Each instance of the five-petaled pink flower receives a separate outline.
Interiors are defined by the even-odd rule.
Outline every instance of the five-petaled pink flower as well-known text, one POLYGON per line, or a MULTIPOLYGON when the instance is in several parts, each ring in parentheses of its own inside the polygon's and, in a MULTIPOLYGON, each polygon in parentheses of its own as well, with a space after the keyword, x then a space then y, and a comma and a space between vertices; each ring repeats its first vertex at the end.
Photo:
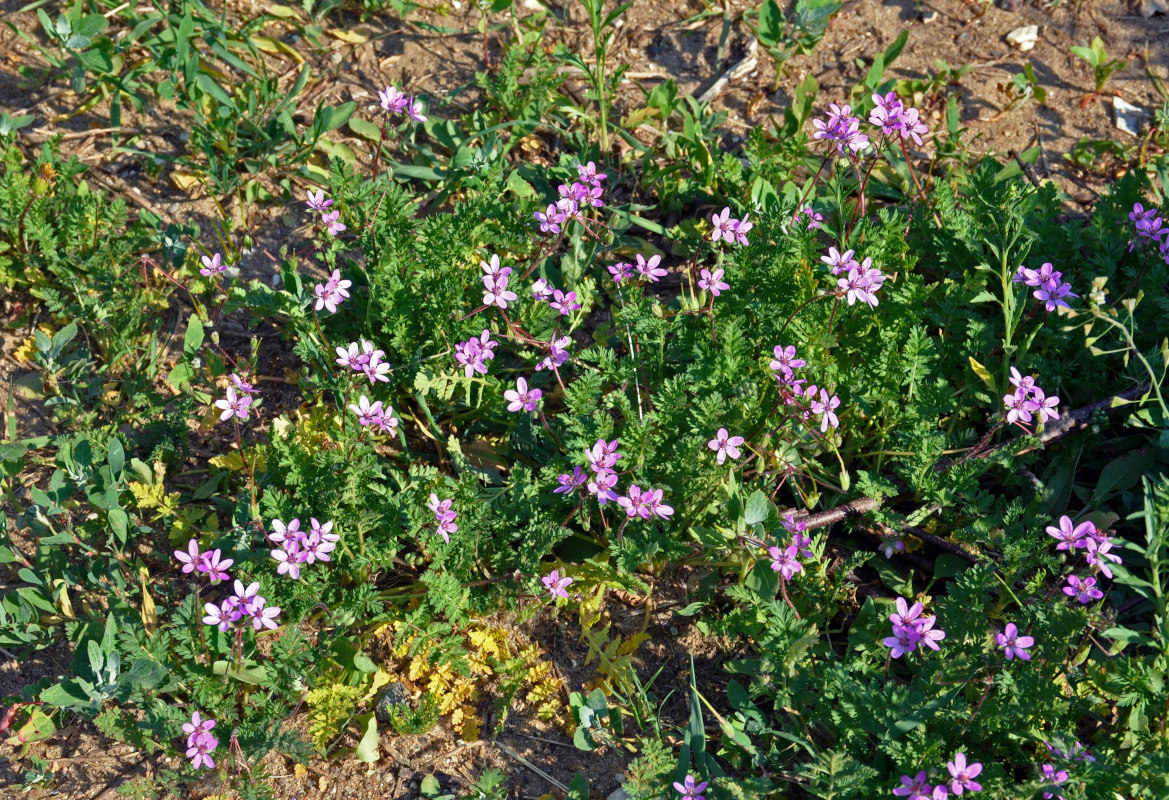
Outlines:
POLYGON ((530 388, 525 378, 519 377, 516 382, 516 390, 505 390, 504 395, 505 399, 509 401, 508 411, 515 412, 522 410, 531 411, 536 410, 538 402, 543 393, 540 389, 530 388))
POLYGON ((981 785, 973 780, 982 772, 982 764, 977 762, 968 763, 964 752, 958 752, 952 762, 947 762, 946 767, 951 776, 950 790, 956 795, 960 795, 965 791, 981 791, 981 785))
POLYGON ((352 285, 351 281, 342 279, 340 271, 336 268, 324 284, 315 284, 314 293, 317 299, 314 307, 316 311, 325 309, 332 313, 336 313, 338 305, 350 296, 347 289, 352 285))
POLYGON ((550 592, 553 598, 562 598, 567 599, 568 595, 566 588, 574 582, 574 579, 568 576, 560 576, 559 571, 554 569, 546 576, 542 577, 542 583, 550 592))
POLYGON ((739 448, 745 441, 743 436, 730 436, 726 428, 720 428, 714 438, 708 442, 708 448, 717 452, 717 460, 720 465, 724 463, 728 456, 733 459, 738 459, 741 455, 739 448))
POLYGON ((248 420, 249 410, 253 398, 247 395, 237 395, 235 388, 230 386, 226 390, 226 398, 215 401, 214 405, 222 410, 219 421, 225 421, 235 416, 242 420, 248 420))
POLYGON ((721 292, 730 288, 728 283, 722 280, 726 271, 720 268, 712 271, 703 267, 700 272, 699 288, 703 290, 709 290, 713 296, 718 297, 721 292))
POLYGON ((1068 596, 1083 604, 1087 604, 1095 600, 1103 598, 1103 592, 1096 587, 1096 580, 1093 576, 1082 579, 1071 573, 1067 578, 1067 584, 1062 591, 1068 596))
POLYGON ((226 271, 227 265, 222 262, 220 253, 216 252, 210 257, 202 255, 201 260, 203 266, 199 271, 201 275, 208 276, 217 275, 226 271))
POLYGON ((725 207, 721 213, 715 213, 711 218, 712 226, 711 238, 712 242, 717 242, 724 238, 730 244, 734 239, 734 231, 739 221, 730 216, 731 212, 729 207, 725 207))
POLYGON ((1006 659, 1011 660, 1016 657, 1022 660, 1030 660, 1031 656, 1025 650, 1034 645, 1034 638, 1029 636, 1020 636, 1015 623, 1007 623, 1003 633, 996 634, 996 644, 1004 650, 1006 659))
POLYGON ((340 213, 337 209, 331 212, 323 213, 321 220, 326 226, 327 232, 332 236, 336 236, 347 229, 346 225, 339 221, 340 213))
POLYGON ((696 783, 693 775, 687 774, 683 782, 674 782, 673 787, 681 796, 678 800, 704 800, 704 796, 701 794, 707 787, 707 782, 696 783))
POLYGON ((326 199, 323 189, 314 193, 311 189, 307 191, 307 199, 306 204, 309 209, 323 213, 333 203, 333 199, 326 199))
POLYGON ((768 547, 768 553, 771 559, 771 568, 780 574, 785 581, 791 580, 794 574, 802 571, 802 566, 798 560, 799 548, 793 544, 782 549, 776 546, 768 547))
POLYGON ((668 273, 666 269, 658 266, 661 261, 661 255, 653 255, 650 259, 646 260, 641 254, 636 254, 635 258, 637 271, 651 282, 655 282, 660 278, 666 276, 668 273))

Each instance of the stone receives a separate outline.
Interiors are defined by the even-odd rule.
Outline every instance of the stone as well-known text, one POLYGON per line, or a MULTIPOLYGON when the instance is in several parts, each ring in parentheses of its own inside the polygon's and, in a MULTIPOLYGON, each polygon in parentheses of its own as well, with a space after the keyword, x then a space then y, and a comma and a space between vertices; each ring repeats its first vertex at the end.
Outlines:
POLYGON ((1119 97, 1113 97, 1113 114, 1115 127, 1134 136, 1138 136, 1142 121, 1148 120, 1151 116, 1148 111, 1128 103, 1119 97))
POLYGON ((629 796, 624 788, 618 788, 609 795, 608 794, 607 800, 629 800, 629 796))
POLYGON ((1020 51, 1025 52, 1033 49, 1038 39, 1038 25, 1027 25, 1015 29, 1006 35, 1006 42, 1011 45, 1017 47, 1020 51))
POLYGON ((1142 0, 1139 11, 1143 18, 1147 19, 1158 13, 1169 15, 1169 0, 1142 0))
POLYGON ((406 687, 400 682, 392 682, 384 687, 379 694, 375 708, 375 716, 378 721, 388 725, 391 721, 391 709, 398 706, 408 705, 410 698, 406 687))
POLYGON ((923 24, 930 24, 936 21, 939 16, 937 11, 933 9, 929 9, 921 12, 921 20, 923 24))

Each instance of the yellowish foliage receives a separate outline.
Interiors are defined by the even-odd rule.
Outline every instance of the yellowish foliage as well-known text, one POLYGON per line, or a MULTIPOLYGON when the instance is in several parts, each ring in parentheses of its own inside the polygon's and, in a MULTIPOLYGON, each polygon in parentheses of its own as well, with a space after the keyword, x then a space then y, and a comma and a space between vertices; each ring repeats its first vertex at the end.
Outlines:
MULTIPOLYGON (((234 450, 225 454, 210 458, 209 462, 213 465, 222 469, 239 472, 246 471, 247 467, 238 450, 234 450)), ((249 453, 249 463, 256 472, 266 469, 266 454, 262 451, 249 453)))

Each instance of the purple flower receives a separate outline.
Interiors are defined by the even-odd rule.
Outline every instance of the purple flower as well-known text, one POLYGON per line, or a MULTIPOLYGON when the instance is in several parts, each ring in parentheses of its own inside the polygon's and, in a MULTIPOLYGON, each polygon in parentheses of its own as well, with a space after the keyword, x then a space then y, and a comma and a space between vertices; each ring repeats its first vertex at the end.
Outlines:
POLYGON ((245 587, 241 580, 236 579, 234 583, 235 596, 231 598, 244 615, 252 615, 262 608, 266 601, 259 593, 260 585, 258 581, 253 582, 245 587))
POLYGON ((226 580, 230 577, 226 569, 234 564, 234 559, 221 559, 221 550, 217 548, 215 550, 203 553, 204 563, 199 565, 198 569, 207 573, 209 580, 214 581, 226 580))
POLYGON ((534 218, 540 223, 540 230, 544 233, 552 233, 559 234, 561 231, 561 225, 565 220, 565 216, 559 211, 557 206, 553 204, 548 204, 544 212, 537 211, 533 213, 534 218))
POLYGON ((749 243, 745 235, 753 229, 753 223, 749 222, 749 214, 744 216, 742 220, 737 221, 733 229, 735 243, 746 247, 749 243))
POLYGON ((416 97, 411 97, 405 108, 407 114, 414 122, 421 123, 425 122, 428 118, 423 113, 422 103, 416 97))
POLYGON ((276 542, 283 542, 289 540, 294 541, 298 541, 303 538, 303 534, 300 530, 300 523, 299 519, 293 519, 286 526, 281 520, 273 519, 271 523, 273 528, 273 533, 269 534, 269 539, 276 542))
POLYGON ((829 427, 839 428, 839 420, 834 410, 839 407, 840 403, 838 396, 828 394, 826 390, 821 388, 819 392, 819 398, 812 400, 810 405, 812 413, 819 415, 821 422, 820 427, 821 433, 826 433, 829 427))
MULTIPOLYGON (((1019 636, 1015 623, 1007 623, 1003 633, 996 634, 996 644, 1005 651, 1005 659, 1010 660, 1016 657, 1022 660, 1030 660, 1031 656, 1025 649, 1034 645, 1034 638, 1029 636, 1019 636)), ((960 791, 955 790, 955 793, 960 794, 960 791)))
POLYGON ((389 113, 398 114, 402 113, 410 102, 406 95, 394 86, 388 86, 378 92, 381 107, 389 113))
POLYGON ((483 303, 487 306, 497 306, 505 311, 509 303, 518 300, 518 295, 508 289, 509 278, 506 274, 496 280, 489 276, 483 276, 482 281, 486 290, 483 297, 483 303))
POLYGON ((317 299, 314 308, 319 312, 322 308, 326 309, 331 313, 336 313, 338 305, 350 296, 347 290, 352 284, 350 280, 343 280, 339 270, 335 269, 328 280, 323 284, 315 284, 314 291, 317 299))
POLYGON ((923 604, 919 602, 914 602, 913 606, 908 606, 908 601, 902 597, 898 597, 895 602, 896 612, 888 617, 894 626, 913 626, 924 610, 923 604))
POLYGON ((982 772, 982 764, 977 762, 968 764, 964 752, 957 752, 952 762, 947 762, 946 767, 951 776, 950 790, 956 795, 960 795, 965 791, 981 791, 981 785, 973 780, 982 772))
POLYGON ((383 413, 382 401, 376 401, 371 404, 367 396, 361 394, 357 404, 351 404, 347 407, 357 416, 359 424, 364 427, 377 424, 381 418, 383 413))
POLYGON ((875 94, 871 95, 876 107, 870 112, 869 123, 880 128, 885 135, 899 135, 902 139, 911 138, 918 146, 922 145, 922 135, 928 133, 928 129, 920 120, 920 113, 916 108, 905 106, 892 91, 885 95, 875 94))
POLYGON ((557 488, 553 490, 553 493, 568 493, 584 485, 588 482, 588 474, 583 471, 579 466, 574 466, 573 474, 564 473, 560 474, 557 479, 561 485, 557 488))
POLYGON ((619 283, 623 279, 631 279, 633 276, 633 265, 627 262, 619 262, 608 266, 608 270, 613 276, 614 283, 619 283))
POLYGON ((202 619, 203 623, 216 626, 220 631, 225 632, 229 629, 231 623, 235 621, 228 605, 218 606, 212 603, 205 603, 204 607, 205 615, 202 619))
POLYGON ((177 560, 184 565, 181 571, 185 574, 195 571, 196 567, 202 564, 203 558, 196 540, 192 538, 189 541, 187 551, 175 550, 174 555, 177 560))
POLYGON ((1104 596, 1102 591, 1096 588, 1096 580, 1093 576, 1081 579, 1071 573, 1067 578, 1068 585, 1063 588, 1063 593, 1082 604, 1087 604, 1104 596))
POLYGON ((893 790, 894 796, 907 797, 909 796, 916 797, 924 795, 928 796, 931 792, 927 779, 926 771, 920 771, 915 778, 911 779, 908 775, 902 775, 900 779, 902 785, 893 790))
POLYGON ((852 108, 849 104, 838 105, 833 103, 829 105, 830 113, 827 120, 813 119, 812 123, 816 130, 813 134, 813 139, 825 139, 835 142, 839 154, 843 155, 846 147, 853 153, 859 152, 867 147, 869 143, 868 136, 859 132, 860 119, 851 115, 852 108))
POLYGON ((653 255, 648 261, 640 254, 636 254, 635 258, 637 271, 645 278, 652 282, 656 282, 658 279, 667 275, 667 270, 658 266, 661 260, 661 255, 653 255))
POLYGON ((203 266, 199 271, 200 274, 206 276, 218 275, 226 271, 227 265, 222 263, 220 253, 216 252, 212 257, 202 256, 201 259, 203 266))
POLYGON ((261 597, 261 604, 252 615, 252 623, 255 631, 259 631, 264 628, 275 630, 278 626, 275 620, 281 612, 281 607, 265 607, 261 597))
POLYGON ((458 527, 455 521, 458 515, 452 508, 453 500, 449 499, 440 501, 436 494, 432 492, 427 505, 435 515, 437 523, 437 531, 443 538, 445 542, 449 543, 449 535, 457 531, 458 527))
POLYGON ((1034 410, 1038 413, 1040 422, 1044 424, 1060 417, 1057 409, 1060 399, 1058 396, 1047 397, 1039 387, 1035 387, 1032 391, 1031 401, 1036 407, 1034 410))
POLYGON ((570 355, 568 349, 571 343, 570 337, 551 338, 548 343, 549 355, 536 365, 536 371, 546 370, 551 370, 565 363, 568 359, 570 355))
POLYGON ((196 769, 202 768, 213 769, 215 764, 209 753, 217 747, 219 741, 208 733, 200 733, 188 739, 187 757, 191 759, 192 766, 196 769))
POLYGON ((538 302, 546 302, 554 296, 554 289, 548 284, 547 280, 540 278, 534 282, 531 288, 534 300, 538 302))
POLYGON ((905 542, 899 537, 887 537, 881 546, 881 550, 886 559, 891 559, 894 554, 905 550, 905 542))
POLYGON ((652 515, 648 505, 650 491, 643 492, 637 484, 631 484, 625 496, 620 496, 617 500, 618 504, 624 509, 628 517, 640 516, 644 519, 649 519, 652 515))
POLYGON ((708 269, 704 268, 700 272, 700 279, 698 283, 699 288, 705 290, 709 290, 713 296, 718 297, 721 292, 730 288, 728 284, 722 280, 725 272, 722 268, 716 269, 712 272, 708 269))
POLYGON ((920 644, 935 650, 940 650, 938 642, 945 638, 945 633, 940 629, 934 629, 936 616, 920 616, 924 609, 920 603, 915 602, 911 607, 904 598, 898 598, 896 602, 897 611, 889 617, 893 625, 893 635, 884 639, 883 643, 891 649, 891 656, 895 659, 914 650, 920 644))
POLYGON ((872 308, 876 308, 879 301, 875 294, 883 284, 884 276, 879 270, 873 269, 862 270, 858 268, 851 268, 846 275, 837 279, 837 291, 844 294, 849 306, 854 305, 857 300, 866 303, 872 308))
POLYGON ((1022 390, 1026 393, 1030 393, 1036 386, 1035 376, 1022 376, 1019 372, 1013 365, 1010 369, 1010 383, 1018 389, 1022 390))
POLYGON ((720 428, 714 438, 708 442, 708 448, 717 452, 717 460, 720 465, 724 463, 728 456, 733 459, 737 459, 742 455, 738 447, 746 441, 740 436, 729 436, 727 428, 720 428))
POLYGON ((849 270, 860 267, 860 263, 854 258, 854 251, 850 249, 841 254, 835 247, 829 247, 828 254, 820 258, 821 261, 830 267, 833 275, 836 276, 847 273, 849 270))
POLYGON ((516 382, 516 389, 504 391, 504 398, 509 401, 508 411, 515 412, 522 410, 531 411, 536 410, 538 401, 542 395, 542 391, 534 388, 530 389, 525 378, 519 377, 516 382))
POLYGON ((619 496, 615 489, 618 479, 617 473, 607 469, 598 469, 592 479, 588 482, 586 487, 588 492, 597 498, 599 505, 603 506, 610 502, 619 502, 619 496))
POLYGON ((232 384, 238 392, 240 392, 251 395, 257 393, 256 388, 250 383, 234 372, 229 375, 232 384))
POLYGON ((1121 557, 1110 552, 1112 545, 1111 541, 1098 542, 1095 538, 1087 538, 1086 543, 1086 560, 1089 565, 1094 567, 1107 578, 1112 579, 1113 574, 1107 562, 1110 561, 1117 564, 1123 563, 1121 557))
POLYGON ((581 304, 576 302, 576 294, 573 290, 566 294, 559 290, 555 290, 553 294, 554 299, 549 302, 550 307, 558 311, 562 316, 568 316, 572 310, 581 309, 581 304))
POLYGON ((315 194, 311 189, 307 191, 307 199, 306 204, 309 209, 323 213, 333 203, 333 199, 326 199, 323 190, 319 190, 315 194))
POLYGON ((340 212, 336 210, 330 212, 322 213, 322 221, 326 226, 327 232, 332 236, 336 236, 347 229, 347 226, 339 221, 340 212))
POLYGON ((801 216, 806 216, 808 220, 806 226, 806 230, 818 229, 822 229, 821 223, 824 219, 823 215, 813 209, 811 206, 805 208, 801 211, 797 211, 793 218, 793 223, 800 221, 801 216))
POLYGON ((242 420, 248 420, 249 410, 253 398, 247 395, 239 396, 233 387, 229 386, 226 390, 226 398, 215 401, 214 405, 222 411, 218 421, 225 421, 235 416, 242 420))
POLYGON ((542 577, 542 583, 549 591, 553 599, 560 598, 568 599, 568 595, 566 588, 574 582, 573 578, 567 576, 561 577, 558 570, 552 570, 549 575, 542 577))
POLYGON ((1096 533, 1096 526, 1090 521, 1085 521, 1076 526, 1068 515, 1062 515, 1058 522, 1058 527, 1048 525, 1046 529, 1047 534, 1060 542, 1055 549, 1073 551, 1077 548, 1086 547, 1086 540, 1096 533))
POLYGON ((805 366, 806 362, 804 360, 796 358, 796 348, 790 345, 785 348, 782 346, 778 345, 773 348, 774 358, 770 363, 769 367, 772 371, 784 373, 786 376, 791 377, 795 369, 805 366))
POLYGON ((798 559, 798 549, 794 544, 782 549, 776 546, 768 547, 768 553, 771 559, 771 568, 780 574, 785 581, 790 581, 794 574, 802 571, 802 566, 798 559))
POLYGON ((1004 405, 1007 409, 1006 422, 1015 424, 1032 422, 1032 411, 1037 410, 1037 404, 1032 403, 1028 396, 1017 389, 1016 392, 1003 396, 1004 405))
POLYGON ((285 542, 283 548, 270 550, 270 556, 278 562, 277 574, 287 575, 294 580, 300 579, 300 565, 304 560, 297 542, 285 542))
POLYGON ((494 349, 499 343, 491 339, 491 335, 489 329, 484 329, 478 338, 473 337, 465 342, 457 343, 455 347, 455 360, 464 367, 465 376, 469 378, 475 373, 486 374, 487 370, 486 361, 494 359, 494 349))
POLYGON ((182 724, 182 730, 189 735, 192 739, 200 734, 207 734, 216 724, 215 720, 207 719, 202 719, 198 711, 192 713, 191 722, 182 724))
POLYGON ((608 443, 603 439, 598 439, 586 455, 593 471, 610 470, 622 456, 618 451, 619 440, 615 439, 608 443))
MULTIPOLYGON (((1064 784, 1068 779, 1068 774, 1064 769, 1056 770, 1051 764, 1042 764, 1041 769, 1043 776, 1044 782, 1054 785, 1064 784)), ((1060 800, 1064 800, 1063 796, 1050 792, 1045 791, 1043 794, 1044 800, 1050 800, 1053 796, 1060 800)))
POLYGON ((597 167, 593 161, 589 161, 586 165, 577 164, 578 175, 581 181, 587 182, 596 185, 598 185, 607 178, 607 174, 597 172, 597 167))
POLYGON ((687 774, 683 782, 674 782, 673 787, 681 796, 678 800, 706 800, 701 793, 708 787, 706 782, 696 783, 693 775, 687 774))
POLYGON ((730 217, 730 207, 725 207, 721 213, 715 213, 711 218, 712 225, 711 238, 712 242, 718 242, 721 238, 731 244, 734 241, 735 229, 738 224, 739 220, 730 217))

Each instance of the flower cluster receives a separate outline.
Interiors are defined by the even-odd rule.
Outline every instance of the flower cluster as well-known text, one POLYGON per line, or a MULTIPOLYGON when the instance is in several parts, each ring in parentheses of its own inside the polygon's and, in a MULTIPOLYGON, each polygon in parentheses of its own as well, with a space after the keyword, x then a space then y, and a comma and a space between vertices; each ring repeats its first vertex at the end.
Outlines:
POLYGON ((730 217, 730 207, 725 207, 721 213, 715 213, 711 218, 712 224, 711 241, 716 243, 721 240, 732 245, 736 244, 745 246, 749 243, 746 234, 753 228, 753 224, 749 220, 749 214, 740 219, 730 217))
POLYGON ((902 140, 911 138, 918 147, 923 144, 922 135, 928 133, 928 128, 921 122, 919 111, 915 108, 907 106, 891 91, 884 95, 873 93, 872 98, 874 105, 869 117, 869 123, 881 129, 883 134, 890 136, 899 136, 902 140))
POLYGON ((879 269, 872 267, 872 258, 868 257, 859 262, 854 256, 854 251, 850 249, 841 254, 835 247, 830 247, 828 254, 819 259, 828 266, 837 280, 836 296, 845 298, 851 307, 858 300, 867 304, 875 309, 879 301, 875 294, 883 287, 886 277, 879 269))
POLYGON ((557 479, 560 485, 553 493, 566 494, 577 490, 597 498, 598 504, 602 506, 615 501, 625 512, 629 519, 636 517, 647 519, 656 517, 664 520, 673 514, 674 509, 663 502, 663 493, 661 489, 642 488, 632 483, 624 496, 617 492, 618 475, 614 468, 623 455, 618 450, 619 440, 615 439, 609 442, 599 438, 586 454, 592 476, 576 465, 571 473, 561 473, 557 479))
POLYGON ((453 503, 452 499, 439 500, 438 496, 432 492, 427 506, 435 515, 438 533, 442 536, 445 542, 450 543, 450 534, 459 530, 456 521, 458 514, 452 509, 453 503))
POLYGON ((342 279, 339 269, 334 269, 327 281, 323 284, 317 283, 314 288, 316 299, 314 310, 318 311, 325 309, 332 313, 336 313, 337 307, 349 296, 348 288, 352 285, 351 281, 342 279))
POLYGON ((821 432, 825 434, 830 427, 834 429, 840 426, 836 410, 840 405, 839 397, 814 384, 804 387, 805 379, 795 377, 795 370, 806 365, 806 361, 797 357, 796 348, 790 345, 786 347, 778 345, 773 348, 774 357, 768 365, 779 383, 781 396, 787 405, 799 405, 802 409, 799 416, 804 420, 809 420, 813 414, 819 418, 821 432))
POLYGON ((388 374, 391 369, 390 364, 384 360, 385 354, 383 350, 375 348, 372 342, 361 338, 360 342, 351 342, 347 348, 339 346, 335 348, 337 356, 336 362, 339 366, 347 367, 354 372, 364 373, 372 385, 376 381, 389 382, 388 374))
POLYGON ((308 190, 306 204, 308 208, 321 214, 321 220, 325 225, 328 233, 334 237, 346 230, 347 226, 339 221, 340 214, 339 210, 326 211, 333 203, 332 199, 326 199, 322 189, 315 192, 308 190))
POLYGON ((950 777, 949 782, 943 781, 935 786, 930 784, 926 770, 919 771, 913 779, 903 774, 900 779, 901 785, 893 789, 893 795, 900 797, 904 797, 908 800, 945 800, 951 792, 956 795, 961 795, 965 792, 976 792, 981 790, 981 785, 974 780, 982 771, 982 764, 977 762, 970 763, 963 752, 957 752, 952 761, 945 763, 950 777))
POLYGON ((281 612, 280 607, 269 607, 265 598, 259 594, 260 584, 256 581, 245 587, 238 578, 234 583, 234 594, 224 599, 219 605, 208 603, 204 604, 205 615, 201 620, 206 624, 215 626, 225 633, 233 624, 242 623, 240 629, 249 622, 257 632, 264 628, 275 629, 277 625, 275 619, 281 612))
POLYGON ((393 85, 378 91, 381 108, 389 114, 396 115, 404 114, 410 119, 419 123, 425 122, 427 118, 422 112, 421 103, 413 96, 408 96, 393 85))
POLYGON ((1020 265, 1017 270, 1011 282, 1022 283, 1035 288, 1032 296, 1045 303, 1045 307, 1048 312, 1054 311, 1057 307, 1070 308, 1064 297, 1079 298, 1071 290, 1071 284, 1062 282, 1062 273, 1054 268, 1050 262, 1046 262, 1037 270, 1020 265))
POLYGON ((860 118, 852 115, 852 107, 848 104, 838 105, 832 102, 829 106, 830 113, 827 120, 813 119, 812 123, 816 130, 813 134, 813 139, 826 139, 836 143, 838 154, 844 155, 847 147, 850 155, 864 150, 869 144, 869 137, 859 131, 860 118))
POLYGON ((299 519, 294 519, 286 525, 279 519, 272 520, 273 533, 269 534, 269 539, 281 546, 269 552, 271 556, 278 563, 277 574, 287 575, 295 581, 299 578, 301 564, 311 564, 318 560, 324 562, 330 561, 329 555, 335 548, 341 536, 332 533, 333 523, 329 522, 322 524, 315 518, 310 518, 310 531, 301 531, 299 519))
POLYGON ((191 759, 192 766, 196 769, 202 768, 213 769, 215 764, 209 753, 216 748, 219 742, 210 732, 216 724, 215 720, 201 718, 200 713, 196 711, 192 713, 191 721, 182 725, 183 732, 188 734, 186 756, 191 759))
POLYGON ((681 796, 678 800, 705 800, 704 795, 700 794, 707 788, 707 782, 696 783, 693 775, 687 774, 682 782, 674 782, 673 787, 681 796))
POLYGON ((497 306, 502 310, 506 310, 509 302, 515 302, 519 296, 508 288, 512 267, 501 267, 498 254, 492 254, 489 261, 480 261, 480 265, 485 274, 481 279, 485 289, 483 297, 483 304, 488 307, 497 306))
POLYGON ((472 377, 476 373, 487 374, 487 361, 495 358, 494 348, 498 346, 498 342, 492 339, 489 329, 484 329, 480 336, 471 338, 464 342, 457 343, 455 347, 455 359, 459 365, 463 367, 466 378, 472 377))
POLYGON ((363 427, 371 427, 383 433, 394 434, 400 421, 393 416, 393 407, 389 405, 383 405, 382 401, 371 402, 366 395, 361 395, 356 405, 352 403, 347 407, 357 416, 359 424, 363 427))
MULTIPOLYGON (((1050 756, 1068 763, 1081 762, 1095 762, 1096 758, 1090 754, 1081 742, 1074 739, 1072 745, 1065 750, 1061 749, 1064 745, 1043 742, 1050 756)), ((1070 774, 1066 770, 1051 764, 1042 764, 1041 771, 1044 783, 1054 787, 1067 782, 1070 774)), ((1064 800, 1064 796, 1048 791, 1043 791, 1044 800, 1050 800, 1054 797, 1058 800, 1064 800)))
POLYGON ((1150 246, 1156 246, 1159 250, 1161 256, 1169 265, 1169 228, 1165 224, 1158 210, 1154 208, 1145 209, 1141 203, 1136 202, 1128 216, 1134 225, 1136 235, 1130 243, 1129 250, 1134 248, 1138 240, 1146 241, 1150 246))
POLYGON ((607 174, 598 172, 595 163, 590 161, 586 164, 577 164, 579 180, 568 184, 561 184, 558 188, 559 199, 554 203, 548 204, 543 212, 534 212, 533 216, 539 222, 540 232, 547 234, 560 234, 564 226, 569 220, 581 218, 581 209, 586 206, 603 207, 603 181, 607 178, 607 174))
POLYGON ((541 579, 543 584, 549 591, 553 599, 559 598, 568 599, 567 587, 573 583, 574 579, 568 576, 561 576, 558 570, 553 569, 549 574, 541 579))
POLYGON ((1016 389, 1003 397, 1003 403, 1007 410, 1006 421, 1011 424, 1016 424, 1025 429, 1025 424, 1031 422, 1034 414, 1038 414, 1041 424, 1059 418, 1058 405, 1061 399, 1057 396, 1049 396, 1036 384, 1034 376, 1022 376, 1014 366, 1010 370, 1011 375, 1010 382, 1016 389))
POLYGON ((946 637, 942 629, 935 629, 936 619, 934 615, 920 616, 925 608, 919 601, 910 606, 905 598, 899 596, 896 601, 897 611, 889 616, 893 635, 883 640, 884 645, 890 648, 892 658, 899 658, 904 654, 912 652, 920 645, 931 648, 936 651, 940 649, 938 642, 946 637))
MULTIPOLYGON (((1114 545, 1112 538, 1097 528, 1095 524, 1087 520, 1076 526, 1069 516, 1060 516, 1057 526, 1046 526, 1046 533, 1057 540, 1056 550, 1064 550, 1073 555, 1076 549, 1085 549, 1085 562, 1094 572, 1110 579, 1114 576, 1108 562, 1123 564, 1122 558, 1111 551, 1114 545)), ((1103 598, 1103 592, 1097 586, 1097 577, 1091 576, 1082 579, 1070 573, 1066 580, 1067 584, 1062 590, 1064 594, 1083 605, 1103 598)))
POLYGON ((571 345, 572 340, 569 336, 559 337, 552 336, 547 343, 549 354, 535 366, 536 371, 549 370, 554 370, 565 363, 568 359, 570 354, 567 348, 571 345))
POLYGON ((188 544, 187 551, 175 550, 174 555, 177 561, 183 564, 182 573, 187 574, 194 572, 198 572, 206 575, 210 581, 218 581, 230 579, 227 569, 233 565, 234 559, 222 559, 222 554, 219 548, 213 550, 201 551, 197 541, 193 537, 188 544))

